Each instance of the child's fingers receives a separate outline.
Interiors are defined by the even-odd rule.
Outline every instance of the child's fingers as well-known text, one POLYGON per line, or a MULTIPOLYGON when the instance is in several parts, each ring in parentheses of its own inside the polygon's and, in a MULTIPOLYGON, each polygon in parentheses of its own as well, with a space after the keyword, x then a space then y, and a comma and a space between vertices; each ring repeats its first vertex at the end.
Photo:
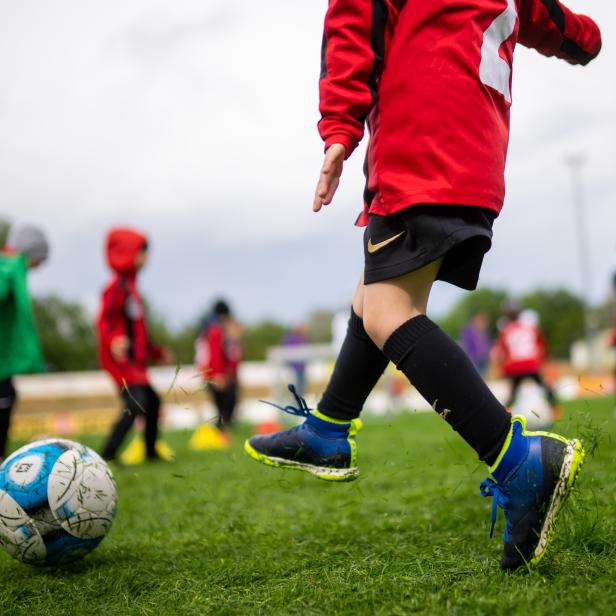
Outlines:
POLYGON ((326 197, 328 192, 328 180, 327 176, 322 173, 321 174, 315 191, 315 195, 313 203, 313 211, 318 212, 321 208, 326 197))
POLYGON ((335 193, 339 184, 339 177, 334 177, 329 185, 327 190, 323 199, 323 205, 329 205, 332 201, 335 193))

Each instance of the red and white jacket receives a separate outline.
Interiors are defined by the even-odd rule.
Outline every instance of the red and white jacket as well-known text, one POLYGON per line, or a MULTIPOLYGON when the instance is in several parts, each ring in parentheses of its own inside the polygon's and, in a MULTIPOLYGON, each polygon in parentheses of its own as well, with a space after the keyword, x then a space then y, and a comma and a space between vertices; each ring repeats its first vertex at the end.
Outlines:
POLYGON ((539 372, 546 356, 547 348, 545 339, 536 325, 519 320, 515 320, 507 324, 501 331, 494 350, 495 359, 501 364, 503 372, 506 376, 517 376, 535 373, 539 372))
POLYGON ((456 204, 485 207, 499 213, 504 199, 504 171, 509 135, 509 111, 511 103, 511 75, 514 47, 518 42, 548 56, 555 56, 574 64, 586 64, 598 54, 602 45, 599 29, 589 17, 574 14, 557 0, 330 0, 325 20, 320 85, 320 121, 318 127, 326 148, 337 142, 345 146, 348 158, 362 138, 366 121, 370 132, 366 163, 367 181, 361 225, 367 223, 367 214, 388 215, 419 203, 456 204))

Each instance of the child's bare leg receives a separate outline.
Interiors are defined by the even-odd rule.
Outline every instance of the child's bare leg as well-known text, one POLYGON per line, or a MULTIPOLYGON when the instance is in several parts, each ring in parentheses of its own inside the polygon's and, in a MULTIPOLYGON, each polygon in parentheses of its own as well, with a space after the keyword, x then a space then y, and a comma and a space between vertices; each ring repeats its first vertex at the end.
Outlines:
POLYGON ((429 295, 442 260, 438 260, 420 269, 395 279, 378 282, 364 286, 363 294, 364 302, 363 310, 365 327, 374 342, 382 349, 390 335, 399 327, 411 318, 426 314, 429 295))
POLYGON ((383 349, 383 354, 397 366, 430 404, 477 453, 480 458, 490 465, 496 460, 510 429, 511 417, 493 395, 464 351, 432 321, 425 316, 430 291, 440 265, 438 261, 401 277, 365 286, 363 312, 366 331, 379 347, 383 349))

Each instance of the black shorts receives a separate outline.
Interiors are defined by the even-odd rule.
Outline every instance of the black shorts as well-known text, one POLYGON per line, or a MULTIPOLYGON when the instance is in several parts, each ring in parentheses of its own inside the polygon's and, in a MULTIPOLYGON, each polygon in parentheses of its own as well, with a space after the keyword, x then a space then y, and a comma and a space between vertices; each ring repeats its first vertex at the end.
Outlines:
POLYGON ((478 207, 439 204, 413 206, 391 216, 371 215, 364 234, 364 249, 365 259, 364 282, 368 284, 394 278, 417 270, 442 257, 443 261, 436 279, 445 281, 467 290, 474 290, 477 285, 484 255, 492 247, 492 227, 496 214, 490 210, 478 207))

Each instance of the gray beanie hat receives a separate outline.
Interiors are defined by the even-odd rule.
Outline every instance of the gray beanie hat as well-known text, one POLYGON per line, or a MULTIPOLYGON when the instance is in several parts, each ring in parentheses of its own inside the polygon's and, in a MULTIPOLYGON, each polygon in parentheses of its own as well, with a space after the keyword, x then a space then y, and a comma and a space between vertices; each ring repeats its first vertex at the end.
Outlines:
POLYGON ((12 230, 9 236, 8 245, 33 260, 42 262, 47 259, 49 252, 49 245, 46 237, 42 230, 34 226, 25 225, 12 230))

